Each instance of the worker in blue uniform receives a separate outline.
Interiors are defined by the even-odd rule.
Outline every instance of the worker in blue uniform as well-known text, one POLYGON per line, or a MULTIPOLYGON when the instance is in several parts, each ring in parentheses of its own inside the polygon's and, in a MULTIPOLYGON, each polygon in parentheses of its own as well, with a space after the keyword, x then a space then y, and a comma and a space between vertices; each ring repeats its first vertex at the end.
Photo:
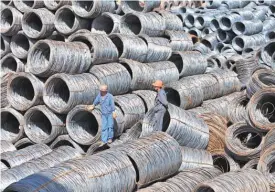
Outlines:
POLYGON ((95 107, 96 106, 100 104, 102 116, 102 128, 101 137, 102 145, 106 144, 107 142, 111 144, 114 136, 114 120, 116 117, 115 109, 114 98, 112 94, 108 93, 108 89, 107 85, 101 85, 100 88, 100 92, 95 99, 93 103, 93 105, 88 105, 86 109, 90 111, 92 111, 95 107))
POLYGON ((157 80, 152 84, 154 88, 157 92, 157 96, 156 96, 154 105, 153 109, 155 114, 155 121, 156 125, 155 125, 156 130, 160 131, 162 130, 163 122, 163 118, 168 108, 168 103, 166 94, 163 88, 163 83, 161 80, 157 80))

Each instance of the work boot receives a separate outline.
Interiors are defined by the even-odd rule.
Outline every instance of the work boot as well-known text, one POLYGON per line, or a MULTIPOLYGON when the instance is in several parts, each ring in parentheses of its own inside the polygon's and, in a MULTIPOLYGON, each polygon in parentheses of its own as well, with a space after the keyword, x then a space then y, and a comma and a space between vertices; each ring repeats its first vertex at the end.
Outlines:
POLYGON ((109 139, 108 142, 108 144, 112 143, 112 139, 109 139))

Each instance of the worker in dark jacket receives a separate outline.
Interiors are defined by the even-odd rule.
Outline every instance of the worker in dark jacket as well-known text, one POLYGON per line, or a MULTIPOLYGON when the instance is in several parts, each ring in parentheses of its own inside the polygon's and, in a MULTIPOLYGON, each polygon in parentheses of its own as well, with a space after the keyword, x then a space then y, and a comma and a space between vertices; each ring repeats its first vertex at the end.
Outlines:
POLYGON ((116 118, 115 109, 114 99, 112 94, 108 93, 107 89, 107 85, 101 85, 100 88, 100 92, 97 96, 92 105, 87 106, 87 110, 88 110, 92 111, 95 107, 96 105, 100 104, 101 108, 102 118, 102 131, 101 135, 102 145, 106 144, 108 141, 108 143, 112 143, 112 140, 114 136, 114 119, 116 118))
POLYGON ((154 88, 157 92, 157 95, 155 99, 155 102, 153 110, 154 110, 156 123, 156 130, 162 130, 163 120, 164 115, 168 107, 168 103, 167 99, 166 94, 163 88, 163 82, 160 80, 158 80, 153 83, 154 88))

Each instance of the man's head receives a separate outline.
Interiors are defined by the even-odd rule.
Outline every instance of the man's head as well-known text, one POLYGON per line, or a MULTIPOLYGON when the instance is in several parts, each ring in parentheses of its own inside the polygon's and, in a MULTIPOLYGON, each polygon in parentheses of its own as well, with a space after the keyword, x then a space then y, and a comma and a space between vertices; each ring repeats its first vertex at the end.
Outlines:
POLYGON ((163 82, 161 80, 157 80, 152 84, 154 88, 156 91, 160 90, 163 86, 163 82))
POLYGON ((107 94, 108 89, 107 85, 100 85, 100 89, 99 87, 100 90, 100 94, 103 96, 107 94))

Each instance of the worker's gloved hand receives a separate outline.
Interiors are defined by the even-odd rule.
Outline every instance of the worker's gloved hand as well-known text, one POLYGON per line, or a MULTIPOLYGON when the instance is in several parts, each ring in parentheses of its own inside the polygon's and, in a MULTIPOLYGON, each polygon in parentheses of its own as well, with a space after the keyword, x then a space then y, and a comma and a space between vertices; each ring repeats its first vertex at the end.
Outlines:
POLYGON ((95 105, 88 105, 87 107, 86 105, 86 110, 91 111, 93 111, 95 107, 93 106, 95 105))
POLYGON ((117 115, 114 111, 112 115, 115 120, 117 117, 117 115))

